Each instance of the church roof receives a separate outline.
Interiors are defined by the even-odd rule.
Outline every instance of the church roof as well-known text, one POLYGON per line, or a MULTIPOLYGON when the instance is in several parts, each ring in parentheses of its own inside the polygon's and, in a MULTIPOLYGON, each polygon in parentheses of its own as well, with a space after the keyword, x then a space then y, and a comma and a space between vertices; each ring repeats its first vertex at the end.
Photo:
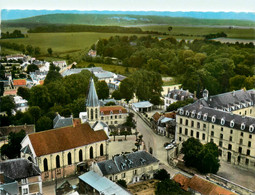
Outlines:
POLYGON ((92 77, 90 81, 89 92, 87 98, 86 106, 91 107, 95 107, 99 106, 99 102, 95 87, 93 78, 92 77))
POLYGON ((94 131, 87 122, 83 124, 74 126, 65 127, 57 129, 48 130, 28 135, 29 138, 36 154, 36 156, 41 156, 67 150, 86 145, 101 141, 107 140, 108 138, 104 130, 94 131))

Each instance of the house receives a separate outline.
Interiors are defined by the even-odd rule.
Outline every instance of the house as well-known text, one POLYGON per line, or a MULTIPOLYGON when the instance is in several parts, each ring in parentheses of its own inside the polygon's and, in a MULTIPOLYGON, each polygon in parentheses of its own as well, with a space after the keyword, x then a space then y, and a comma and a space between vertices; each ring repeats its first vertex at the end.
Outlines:
POLYGON ((153 106, 153 104, 152 104, 148 101, 140 101, 142 102, 132 103, 132 107, 134 111, 135 110, 137 112, 144 112, 151 111, 153 106))
POLYGON ((67 65, 66 61, 53 61, 53 63, 55 66, 60 68, 60 70, 61 70, 66 67, 67 67, 67 65))
POLYGON ((111 195, 131 195, 131 193, 127 191, 114 182, 113 182, 105 177, 101 176, 95 172, 94 171, 90 171, 86 173, 83 173, 85 174, 79 176, 79 187, 82 194, 98 194, 111 195))
POLYGON ((62 194, 69 195, 75 195, 76 193, 78 194, 74 189, 72 185, 66 180, 65 181, 59 184, 56 190, 56 195, 64 195, 62 194))
POLYGON ((89 86, 89 90, 86 102, 86 113, 80 113, 80 117, 84 122, 85 115, 90 124, 94 124, 97 121, 101 121, 107 124, 108 125, 117 125, 125 123, 127 118, 128 114, 127 110, 124 107, 120 106, 105 106, 101 107, 98 98, 95 87, 93 78, 91 78, 89 86))
POLYGON ((173 103, 178 101, 182 101, 190 98, 194 99, 194 94, 191 93, 187 90, 179 89, 176 89, 169 91, 167 95, 164 98, 164 109, 166 110, 169 105, 173 103))
POLYGON ((8 89, 10 90, 5 90, 3 94, 3 96, 8 96, 9 95, 16 96, 17 94, 17 89, 8 89))
POLYGON ((170 91, 177 89, 180 89, 182 85, 183 84, 176 84, 174 85, 170 85, 162 86, 161 96, 163 96, 163 97, 167 95, 170 91))
POLYGON ((20 96, 14 96, 14 100, 15 106, 16 107, 15 110, 18 111, 24 112, 28 110, 29 106, 28 105, 28 101, 24 99, 20 96))
POLYGON ((95 57, 97 56, 97 51, 95 50, 90 49, 88 53, 88 56, 95 57))
MULTIPOLYGON (((177 115, 173 112, 165 113, 161 114, 157 112, 152 116, 152 122, 153 120, 154 127, 158 134, 160 134, 166 136, 166 134, 169 138, 169 134, 171 129, 170 127, 175 127, 175 115, 177 115)), ((174 132, 173 133, 174 135, 174 132)))
POLYGON ((193 103, 178 109, 176 116, 176 123, 175 138, 176 143, 179 143, 178 151, 181 149, 182 143, 190 137, 198 138, 203 144, 210 142, 214 142, 219 148, 219 159, 240 166, 250 169, 255 169, 255 144, 255 109, 254 105, 255 99, 255 90, 253 89, 247 91, 243 89, 237 91, 229 92, 213 96, 209 96, 208 90, 204 90, 202 98, 193 103))
MULTIPOLYGON (((42 173, 42 181, 49 181, 55 179, 55 177, 60 178, 66 177, 74 174, 78 171, 77 167, 82 163, 86 164, 90 164, 94 160, 101 160, 106 158, 107 154, 107 143, 108 137, 104 130, 92 129, 88 123, 81 124, 77 123, 73 123, 73 126, 64 127, 30 134, 23 139, 21 143, 22 148, 21 151, 21 157, 24 158, 29 159, 33 162, 38 166, 42 173)), ((83 168, 79 168, 80 171, 83 168)))
POLYGON ((7 61, 12 60, 16 60, 16 61, 20 60, 24 61, 23 60, 25 56, 26 55, 21 54, 17 54, 15 55, 7 55, 6 57, 7 61))
MULTIPOLYGON (((18 191, 17 195, 18 194, 42 194, 42 186, 41 173, 39 169, 35 164, 30 161, 26 159, 11 159, 13 160, 8 160, 1 162, 0 163, 0 176, 1 184, 5 184, 12 183, 14 189, 9 189, 14 191, 18 191), (18 187, 18 189, 14 188, 18 187)), ((8 192, 10 190, 4 189, 8 192)))
POLYGON ((202 177, 197 175, 191 176, 193 177, 187 176, 181 173, 177 173, 173 178, 173 180, 181 185, 181 187, 183 190, 192 192, 196 194, 207 195, 223 195, 221 194, 228 195, 234 195, 238 193, 233 192, 230 190, 224 188, 211 181, 209 181, 202 177))
POLYGON ((58 114, 57 115, 53 120, 53 128, 56 129, 54 128, 59 128, 69 126, 73 126, 73 119, 72 115, 69 117, 63 117, 58 114))
POLYGON ((116 182, 120 179, 125 180, 127 184, 149 179, 153 177, 154 172, 159 169, 159 160, 158 160, 146 151, 137 151, 137 152, 115 156, 112 159, 95 163, 92 164, 91 170, 92 170, 101 176, 103 176, 111 180, 116 182))
POLYGON ((0 137, 7 136, 8 136, 10 132, 18 133, 19 131, 23 130, 27 133, 26 134, 34 133, 35 131, 35 125, 30 125, 24 124, 26 125, 21 125, 13 126, 15 125, 5 126, 1 126, 0 129, 0 137))
POLYGON ((30 73, 29 75, 32 81, 32 84, 35 85, 42 85, 44 83, 44 79, 45 79, 48 73, 48 71, 41 71, 37 70, 34 72, 30 72, 30 73))
POLYGON ((26 87, 27 83, 27 80, 25 79, 13 79, 13 85, 14 89, 18 89, 20 87, 26 87))

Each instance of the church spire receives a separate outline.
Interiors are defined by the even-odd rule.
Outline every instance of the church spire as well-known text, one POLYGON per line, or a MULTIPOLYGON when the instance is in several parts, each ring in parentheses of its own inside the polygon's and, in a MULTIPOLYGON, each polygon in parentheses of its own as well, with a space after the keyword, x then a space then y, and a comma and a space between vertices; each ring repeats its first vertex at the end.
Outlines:
POLYGON ((87 97, 86 106, 89 107, 97 107, 99 106, 99 102, 95 87, 93 78, 91 77, 90 83, 89 86, 89 92, 87 97))

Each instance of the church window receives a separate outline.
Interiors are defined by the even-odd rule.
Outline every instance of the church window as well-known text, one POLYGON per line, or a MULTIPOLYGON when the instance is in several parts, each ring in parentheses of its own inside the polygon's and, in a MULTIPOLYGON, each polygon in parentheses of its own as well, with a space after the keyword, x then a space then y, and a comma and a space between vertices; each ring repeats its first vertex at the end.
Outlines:
POLYGON ((90 159, 94 158, 93 157, 93 147, 91 145, 90 150, 90 159))
POLYGON ((71 153, 69 151, 68 156, 68 165, 71 165, 72 164, 71 153))
POLYGON ((100 147, 100 156, 103 156, 104 151, 103 150, 103 144, 101 144, 100 147))
POLYGON ((94 117, 93 116, 93 109, 91 109, 91 119, 92 121, 94 117))
POLYGON ((60 168, 60 158, 58 154, 56 157, 56 168, 60 168))
POLYGON ((96 107, 95 112, 95 118, 97 121, 98 117, 98 111, 96 107))
POLYGON ((47 159, 46 157, 43 161, 44 167, 44 171, 48 171, 48 164, 47 159))
POLYGON ((79 151, 79 162, 83 161, 83 156, 81 148, 79 151))

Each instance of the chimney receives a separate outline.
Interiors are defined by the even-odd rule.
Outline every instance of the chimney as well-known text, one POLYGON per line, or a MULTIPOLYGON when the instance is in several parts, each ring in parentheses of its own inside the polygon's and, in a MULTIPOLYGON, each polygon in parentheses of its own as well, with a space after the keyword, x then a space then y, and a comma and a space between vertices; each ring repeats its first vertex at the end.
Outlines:
POLYGON ((0 172, 0 184, 1 184, 5 183, 4 178, 4 173, 2 172, 0 172))

